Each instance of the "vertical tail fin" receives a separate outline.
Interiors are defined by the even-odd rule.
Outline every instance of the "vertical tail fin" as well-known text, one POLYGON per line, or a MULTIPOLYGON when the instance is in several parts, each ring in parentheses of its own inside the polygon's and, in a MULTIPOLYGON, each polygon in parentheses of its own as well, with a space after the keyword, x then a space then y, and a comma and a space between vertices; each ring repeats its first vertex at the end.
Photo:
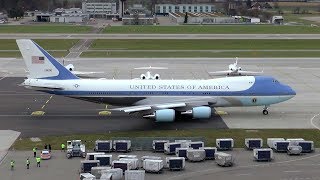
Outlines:
POLYGON ((36 43, 33 41, 29 39, 19 39, 21 40, 16 40, 17 44, 22 55, 26 65, 29 72, 29 78, 40 79, 65 80, 70 79, 79 79, 78 77, 73 74, 62 65, 46 51, 36 43))

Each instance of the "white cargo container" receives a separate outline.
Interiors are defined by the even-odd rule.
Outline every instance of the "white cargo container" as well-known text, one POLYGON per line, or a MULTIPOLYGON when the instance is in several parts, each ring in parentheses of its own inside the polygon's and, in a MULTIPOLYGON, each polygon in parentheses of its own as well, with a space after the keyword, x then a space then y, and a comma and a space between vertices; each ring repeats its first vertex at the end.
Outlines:
POLYGON ((101 172, 104 170, 107 170, 112 168, 110 167, 92 167, 91 170, 91 174, 94 175, 97 179, 101 179, 100 178, 102 174, 101 172))
POLYGON ((112 180, 113 179, 112 176, 114 174, 110 173, 102 173, 102 176, 101 174, 100 180, 112 180))
POLYGON ((99 152, 111 152, 112 150, 112 141, 110 140, 96 140, 95 142, 95 146, 94 151, 99 152))
POLYGON ((175 153, 177 157, 182 157, 187 158, 187 150, 190 148, 176 148, 176 153, 175 153))
POLYGON ((161 172, 164 166, 163 160, 157 160, 149 159, 145 159, 143 162, 143 168, 146 172, 150 172, 157 173, 161 172))
POLYGON ((181 143, 179 142, 172 142, 170 143, 165 143, 164 145, 165 153, 168 154, 175 154, 176 148, 180 148, 181 147, 181 143))
POLYGON ((287 152, 287 148, 288 148, 290 142, 288 141, 273 141, 273 149, 278 152, 287 152))
POLYGON ((231 154, 229 154, 222 152, 216 152, 215 155, 215 159, 216 163, 220 166, 232 166, 233 164, 233 158, 231 154))
POLYGON ((93 174, 89 173, 81 173, 80 176, 80 180, 96 180, 96 178, 93 174))
POLYGON ((152 143, 153 149, 153 151, 156 152, 162 152, 166 151, 164 149, 164 145, 165 143, 169 143, 171 141, 167 140, 153 140, 153 145, 152 143))
POLYGON ((282 138, 267 138, 267 145, 269 148, 273 148, 273 142, 276 141, 283 141, 286 139, 282 138))
POLYGON ((189 142, 189 148, 196 149, 201 149, 199 148, 204 147, 204 142, 200 141, 196 141, 194 142, 189 142))
POLYGON ((214 159, 215 157, 214 156, 217 151, 217 148, 215 147, 203 147, 199 149, 204 149, 206 154, 206 159, 214 159))
POLYGON ((113 148, 115 151, 116 152, 129 152, 131 149, 131 141, 129 140, 113 140, 113 148))
POLYGON ((190 140, 175 140, 176 143, 180 143, 182 148, 189 148, 189 143, 193 142, 190 140))
POLYGON ((122 180, 123 176, 123 170, 119 168, 113 168, 115 169, 104 170, 100 172, 103 174, 112 174, 112 180, 122 180))
POLYGON ((206 156, 206 153, 204 149, 188 149, 187 152, 187 159, 192 162, 196 162, 205 160, 206 156))
POLYGON ((99 160, 100 162, 100 166, 111 166, 112 160, 112 155, 94 155, 94 160, 99 160))
POLYGON ((273 152, 271 148, 266 148, 260 149, 256 148, 258 149, 253 149, 254 160, 255 159, 257 161, 271 161, 273 158, 273 152))
POLYGON ((257 148, 262 148, 263 144, 263 139, 261 138, 246 138, 245 140, 245 144, 246 148, 251 150, 257 148))
POLYGON ((85 161, 81 161, 80 164, 81 173, 87 173, 91 172, 91 168, 94 167, 100 166, 99 165, 99 161, 97 160, 83 160, 85 161))
POLYGON ((126 170, 132 170, 133 168, 132 169, 132 165, 129 161, 125 161, 117 160, 112 162, 112 167, 115 168, 119 168, 123 170, 124 173, 125 171, 126 170))
POLYGON ((137 159, 137 155, 118 155, 118 159, 124 158, 131 159, 137 159))
POLYGON ((300 146, 295 146, 289 145, 287 148, 287 154, 290 155, 301 155, 302 151, 302 147, 300 146))
POLYGON ((97 155, 105 155, 105 153, 103 152, 96 152, 92 153, 88 153, 86 154, 86 158, 84 159, 89 160, 94 160, 94 156, 97 155))
POLYGON ((120 158, 120 161, 126 161, 130 162, 131 166, 131 170, 132 168, 134 170, 139 169, 139 159, 135 158, 120 158))
POLYGON ((170 170, 183 170, 185 167, 185 158, 183 157, 166 157, 166 167, 170 170))
POLYGON ((234 146, 234 140, 231 138, 226 138, 222 139, 216 139, 216 145, 218 150, 232 150, 234 146))
POLYGON ((128 170, 126 171, 125 172, 125 180, 144 180, 145 178, 145 171, 143 170, 128 170))
POLYGON ((163 158, 156 156, 142 156, 140 160, 140 164, 139 162, 140 167, 143 167, 143 161, 147 159, 154 160, 160 160, 163 158))

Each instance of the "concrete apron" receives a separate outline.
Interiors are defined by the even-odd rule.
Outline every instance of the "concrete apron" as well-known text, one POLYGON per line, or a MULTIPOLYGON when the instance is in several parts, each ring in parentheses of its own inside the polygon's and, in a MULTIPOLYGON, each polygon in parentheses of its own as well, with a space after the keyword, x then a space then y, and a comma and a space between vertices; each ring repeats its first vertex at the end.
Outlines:
POLYGON ((0 130, 0 165, 4 159, 5 158, 7 154, 9 149, 15 141, 20 135, 21 133, 16 131, 10 130, 0 130))

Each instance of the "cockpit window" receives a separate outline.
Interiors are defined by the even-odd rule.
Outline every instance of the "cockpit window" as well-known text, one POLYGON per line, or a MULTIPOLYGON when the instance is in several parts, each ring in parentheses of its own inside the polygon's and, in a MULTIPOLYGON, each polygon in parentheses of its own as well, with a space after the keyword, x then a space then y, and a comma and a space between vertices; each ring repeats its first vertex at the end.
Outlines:
POLYGON ((279 81, 275 79, 273 79, 272 82, 277 83, 279 83, 279 81))

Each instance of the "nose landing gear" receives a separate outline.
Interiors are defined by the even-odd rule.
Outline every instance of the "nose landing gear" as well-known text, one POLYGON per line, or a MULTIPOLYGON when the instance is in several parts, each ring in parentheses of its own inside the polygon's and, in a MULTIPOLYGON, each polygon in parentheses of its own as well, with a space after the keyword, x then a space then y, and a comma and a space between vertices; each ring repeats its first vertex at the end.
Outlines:
POLYGON ((266 104, 265 107, 264 107, 262 112, 263 114, 264 115, 268 115, 268 106, 266 104))

